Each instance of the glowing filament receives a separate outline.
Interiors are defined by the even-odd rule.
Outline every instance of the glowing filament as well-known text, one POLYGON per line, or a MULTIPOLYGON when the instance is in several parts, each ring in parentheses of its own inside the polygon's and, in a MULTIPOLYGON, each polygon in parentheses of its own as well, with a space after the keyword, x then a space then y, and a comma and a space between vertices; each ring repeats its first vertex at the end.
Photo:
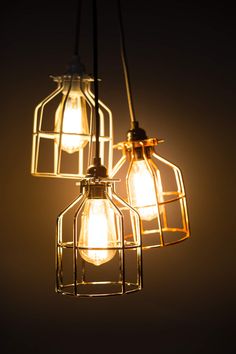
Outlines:
MULTIPOLYGON (((63 110, 64 100, 66 99, 65 95, 58 107, 56 112, 55 119, 55 131, 62 132, 61 143, 61 149, 69 153, 73 153, 84 147, 88 142, 88 136, 89 132, 85 99, 77 92, 72 92, 67 99, 64 110, 64 115, 63 110), (75 135, 77 134, 83 134, 81 135, 75 135)), ((56 143, 59 144, 59 135, 56 139, 56 143)))
POLYGON ((105 248, 113 247, 117 246, 118 237, 118 233, 116 229, 115 222, 115 214, 109 200, 105 199, 90 199, 86 201, 81 220, 81 226, 79 238, 79 247, 86 248, 79 250, 81 256, 84 260, 97 266, 98 266, 109 261, 113 258, 117 251, 113 249, 110 250, 105 248), (97 248, 95 249, 88 249, 90 248, 97 248))
MULTIPOLYGON (((136 208, 139 213, 142 220, 150 221, 157 217, 158 212, 156 203, 157 203, 155 184, 157 182, 157 187, 158 198, 159 202, 163 201, 163 193, 159 170, 158 171, 157 166, 154 170, 154 174, 156 174, 156 181, 153 175, 149 170, 147 164, 144 160, 138 160, 133 162, 129 176, 128 180, 129 190, 129 197, 131 205, 136 208)), ((162 212, 162 207, 160 207, 158 211, 162 212)))

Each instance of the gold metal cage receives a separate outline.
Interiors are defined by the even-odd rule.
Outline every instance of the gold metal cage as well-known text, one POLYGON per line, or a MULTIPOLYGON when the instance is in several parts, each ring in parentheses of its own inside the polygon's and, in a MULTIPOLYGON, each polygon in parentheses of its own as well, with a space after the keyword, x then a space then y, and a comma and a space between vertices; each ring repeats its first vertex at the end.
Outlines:
MULTIPOLYGON (((94 95, 91 90, 92 77, 87 76, 68 75, 52 77, 57 84, 57 89, 37 105, 34 114, 33 135, 31 169, 31 173, 35 176, 81 179, 86 175, 87 168, 91 163, 91 159, 94 154, 95 144, 94 128, 95 122, 95 106, 94 95), (76 142, 76 148, 68 149, 63 141, 76 142), (77 110, 67 106, 73 104, 72 99, 80 105, 77 110), (71 108, 72 119, 67 118, 69 109, 71 108), (72 123, 76 126, 68 127, 68 123, 72 123), (83 119, 83 126, 80 119, 83 119)), ((99 99, 100 133, 99 139, 101 159, 102 164, 107 166, 109 175, 112 168, 113 144, 113 134, 112 111, 99 99)))
POLYGON ((122 151, 122 156, 113 169, 110 177, 123 177, 126 172, 126 188, 125 193, 126 197, 119 191, 123 198, 127 198, 130 205, 138 211, 141 218, 141 228, 143 249, 172 245, 187 239, 190 235, 185 189, 181 172, 179 168, 172 163, 160 156, 156 154, 154 148, 161 141, 155 138, 151 138, 140 141, 127 141, 117 144, 115 147, 122 151), (142 174, 142 170, 136 168, 136 174, 140 181, 136 190, 137 194, 141 196, 135 200, 131 197, 135 187, 132 183, 132 174, 135 169, 135 165, 140 165, 146 174, 144 180, 140 179, 140 174, 142 174), (149 190, 149 198, 150 202, 145 205, 140 205, 142 197, 147 201, 148 188, 149 190))
POLYGON ((58 217, 57 221, 56 244, 56 292, 63 295, 67 295, 79 297, 92 297, 127 294, 141 290, 142 286, 142 254, 140 224, 140 218, 136 210, 131 207, 115 193, 113 180, 105 180, 95 181, 90 179, 81 181, 81 193, 58 217), (105 219, 98 220, 97 216, 99 212, 103 213, 103 203, 106 203, 107 208, 106 220, 110 233, 115 232, 117 237, 111 237, 110 241, 103 244, 101 230, 104 231, 103 225, 105 219), (85 233, 92 232, 95 243, 83 238, 85 233), (90 215, 87 208, 94 207, 95 219, 90 215), (90 216, 89 227, 86 217, 90 216), (125 234, 130 234, 126 239, 125 234))

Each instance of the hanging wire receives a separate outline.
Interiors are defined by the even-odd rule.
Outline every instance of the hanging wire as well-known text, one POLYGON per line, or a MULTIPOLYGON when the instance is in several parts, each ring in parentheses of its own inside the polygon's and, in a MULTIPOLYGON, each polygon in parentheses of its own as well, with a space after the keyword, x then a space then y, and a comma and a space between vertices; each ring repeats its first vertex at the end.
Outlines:
POLYGON ((81 14, 82 0, 78 0, 77 6, 76 23, 75 33, 74 50, 74 55, 77 56, 79 55, 79 48, 80 30, 81 14))
POLYGON ((129 72, 128 65, 126 50, 125 41, 124 28, 122 14, 121 5, 121 1, 117 0, 118 14, 119 23, 120 37, 120 46, 122 63, 125 80, 125 82, 127 97, 129 110, 131 122, 134 123, 136 122, 135 113, 132 95, 131 85, 130 80, 130 76, 129 72))
POLYGON ((95 120, 96 124, 95 131, 95 165, 99 165, 100 157, 100 147, 99 143, 100 129, 99 105, 98 102, 98 49, 97 20, 97 1, 93 0, 93 65, 94 85, 95 115, 95 120))

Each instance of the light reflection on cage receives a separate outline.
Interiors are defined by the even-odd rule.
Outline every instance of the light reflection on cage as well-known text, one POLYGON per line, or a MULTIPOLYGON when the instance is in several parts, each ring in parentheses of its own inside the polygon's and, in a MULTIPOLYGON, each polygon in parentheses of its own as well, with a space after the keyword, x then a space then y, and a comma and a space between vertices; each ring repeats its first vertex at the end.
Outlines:
POLYGON ((90 179, 81 181, 81 194, 58 216, 57 223, 56 246, 56 291, 63 295, 69 295, 79 297, 107 296, 112 295, 120 295, 138 291, 142 289, 142 253, 140 227, 140 218, 137 212, 124 201, 115 193, 112 180, 95 181, 90 179), (105 245, 102 240, 102 225, 105 219, 99 221, 98 219, 90 220, 91 224, 97 244, 87 240, 86 244, 82 238, 86 230, 83 224, 86 217, 86 204, 93 203, 106 203, 109 208, 110 216, 113 227, 116 232, 116 237, 105 245), (96 264, 96 259, 104 257, 104 252, 106 254, 102 264, 96 264), (88 261, 83 252, 93 260, 88 261), (125 239, 125 233, 129 234, 128 239, 125 239))
MULTIPOLYGON (((54 77, 52 78, 57 84, 57 89, 37 105, 34 114, 33 135, 31 172, 34 176, 47 177, 56 177, 63 178, 82 179, 86 174, 87 169, 91 162, 95 147, 95 140, 94 131, 95 119, 94 106, 95 108, 94 96, 91 90, 91 83, 93 79, 87 76, 79 76, 74 74, 54 77), (77 128, 71 131, 65 128, 65 121, 66 111, 69 100, 75 92, 81 103, 80 113, 84 122, 84 128, 77 122, 77 128), (70 140, 75 139, 85 142, 80 144, 73 150, 66 151, 66 147, 63 148, 63 140, 70 140)), ((112 167, 113 143, 113 133, 112 112, 104 103, 99 100, 100 134, 99 138, 101 159, 102 164, 107 166, 109 175, 112 167)), ((82 118, 78 116, 78 119, 82 118)))
MULTIPOLYGON (((115 147, 122 150, 122 156, 113 169, 110 177, 119 177, 126 170, 126 190, 125 192, 128 197, 128 203, 137 210, 141 216, 142 234, 142 241, 143 249, 172 245, 187 239, 190 235, 186 198, 183 180, 181 172, 179 168, 170 162, 155 153, 154 147, 160 142, 154 138, 140 141, 128 141, 117 144, 115 147), (140 198, 132 198, 135 187, 134 182, 132 185, 132 174, 136 164, 141 165, 142 163, 142 168, 146 170, 145 178, 149 180, 147 184, 144 180, 139 184, 137 194, 140 193, 140 198), (148 188, 153 190, 150 193, 151 202, 141 206, 137 203, 143 198, 147 200, 148 188)), ((137 170, 137 179, 140 178, 140 170, 137 170)))

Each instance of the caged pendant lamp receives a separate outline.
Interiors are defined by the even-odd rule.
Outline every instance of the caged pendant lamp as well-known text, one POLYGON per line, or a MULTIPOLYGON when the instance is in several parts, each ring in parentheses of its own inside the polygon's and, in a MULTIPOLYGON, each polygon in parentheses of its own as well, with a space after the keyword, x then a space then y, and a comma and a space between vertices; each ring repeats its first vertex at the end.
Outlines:
POLYGON ((56 290, 59 294, 80 297, 87 297, 117 295, 138 291, 142 288, 142 253, 140 227, 140 218, 138 212, 118 196, 114 189, 115 180, 108 178, 106 167, 101 163, 99 138, 100 134, 100 118, 98 94, 97 49, 97 15, 96 0, 93 0, 93 36, 94 58, 95 125, 95 153, 93 164, 88 168, 86 176, 80 183, 80 194, 59 216, 57 220, 56 261, 56 290))
POLYGON ((95 297, 127 294, 141 290, 143 285, 142 266, 142 250, 176 244, 188 238, 190 234, 185 191, 182 175, 179 168, 156 153, 157 146, 164 140, 148 137, 144 129, 140 127, 135 115, 125 44, 124 30, 120 0, 116 0, 119 18, 121 55, 125 81, 131 126, 127 133, 126 140, 113 146, 112 112, 99 98, 98 59, 97 24, 97 0, 91 0, 93 16, 93 76, 87 75, 79 57, 79 40, 81 5, 82 1, 78 0, 78 6, 74 56, 65 74, 53 78, 58 87, 36 107, 34 117, 31 173, 35 176, 77 179, 81 193, 57 217, 56 240, 56 293, 77 297, 95 297), (113 167, 113 147, 123 153, 120 159, 113 167), (123 180, 125 175, 125 192, 117 194, 123 184, 118 181, 123 180), (95 89, 93 94, 91 85, 95 89))
MULTIPOLYGON (((94 79, 90 76, 86 74, 84 65, 80 62, 79 51, 80 18, 81 10, 81 1, 79 1, 78 6, 75 41, 74 54, 72 59, 65 74, 58 76, 50 76, 58 86, 52 93, 38 104, 34 113, 33 136, 31 168, 31 173, 35 176, 79 179, 85 177, 88 166, 91 164, 95 146, 95 137, 94 133, 95 117, 95 104, 94 95, 91 90, 91 85, 94 79)), ((112 111, 99 99, 100 131, 99 141, 102 163, 108 165, 108 173, 110 173, 112 166, 113 140, 112 135, 112 111)))
POLYGON ((122 152, 122 156, 113 169, 111 176, 117 176, 126 174, 126 197, 131 206, 137 210, 141 218, 142 230, 142 239, 143 249, 145 249, 175 244, 188 238, 190 234, 185 192, 182 175, 180 169, 172 163, 157 154, 154 149, 163 141, 156 138, 148 138, 144 129, 140 128, 135 116, 130 80, 127 61, 123 23, 120 0, 117 0, 118 8, 120 31, 121 52, 127 95, 131 124, 131 129, 128 131, 126 141, 118 143, 115 147, 122 152))

